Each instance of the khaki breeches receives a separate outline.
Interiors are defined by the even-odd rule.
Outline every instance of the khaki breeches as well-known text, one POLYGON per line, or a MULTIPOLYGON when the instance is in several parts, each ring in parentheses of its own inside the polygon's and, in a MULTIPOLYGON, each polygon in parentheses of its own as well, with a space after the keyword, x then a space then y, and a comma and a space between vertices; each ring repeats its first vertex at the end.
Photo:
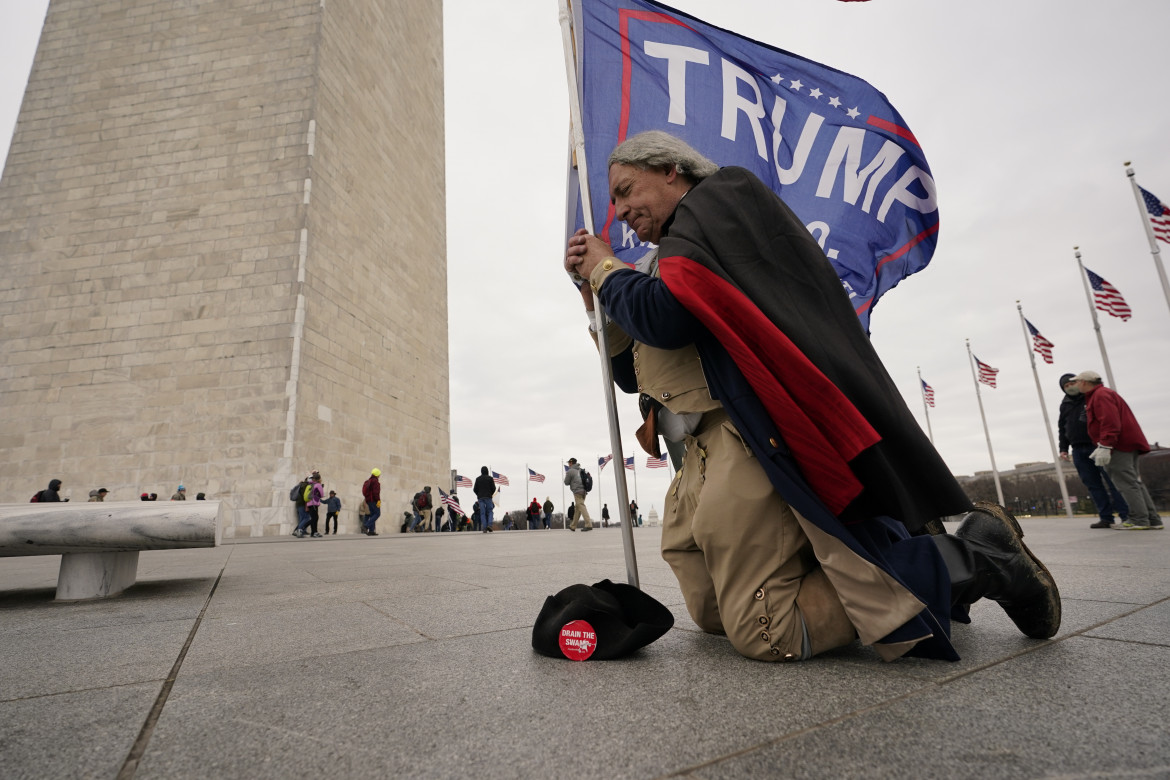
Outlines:
POLYGON ((802 653, 803 627, 796 601, 803 579, 818 566, 810 543, 794 512, 775 490, 764 471, 723 411, 708 413, 694 436, 688 438, 683 464, 669 490, 665 505, 661 552, 679 580, 691 618, 705 631, 726 634, 736 649, 745 656, 768 661, 802 653))
POLYGON ((880 640, 922 611, 926 605, 883 570, 852 552, 844 543, 800 516, 782 499, 724 411, 707 412, 694 436, 688 437, 683 464, 669 490, 665 506, 661 553, 678 578, 690 615, 705 632, 725 633, 741 655, 762 660, 790 660, 850 643, 857 635, 888 661, 902 655, 925 636, 891 645, 880 640), (805 629, 809 637, 809 647, 803 647, 805 629))

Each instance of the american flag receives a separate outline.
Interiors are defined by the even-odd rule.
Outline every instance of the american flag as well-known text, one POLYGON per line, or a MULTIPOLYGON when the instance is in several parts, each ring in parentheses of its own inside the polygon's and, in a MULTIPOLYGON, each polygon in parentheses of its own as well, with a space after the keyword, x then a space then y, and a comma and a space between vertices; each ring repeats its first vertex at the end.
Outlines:
POLYGON ((606 465, 612 460, 612 454, 611 454, 599 459, 598 462, 599 471, 603 470, 606 465))
POLYGON ((663 468, 667 467, 667 458, 665 455, 659 458, 656 458, 652 456, 648 456, 646 463, 646 468, 663 468))
POLYGON ((1139 186, 1142 197, 1153 232, 1156 238, 1166 243, 1170 243, 1170 209, 1155 196, 1139 186))
POLYGON ((528 471, 529 481, 541 483, 545 482, 545 476, 536 472, 529 468, 528 471))
POLYGON ((507 477, 492 470, 491 475, 493 480, 496 484, 505 486, 509 486, 509 481, 507 477))
POLYGON ((999 369, 994 368, 989 365, 984 363, 972 355, 977 365, 978 371, 978 381, 988 385, 994 389, 996 386, 996 375, 999 369))
POLYGON ((472 488, 473 486, 471 479, 461 475, 456 474, 456 486, 461 487, 472 488))
POLYGON ((626 469, 630 470, 634 470, 634 456, 632 455, 624 459, 624 464, 626 469))
POLYGON ((920 380, 922 385, 922 389, 925 401, 928 406, 932 408, 935 407, 934 394, 933 388, 923 380, 920 380))
POLYGON ((1052 349, 1054 345, 1042 335, 1032 323, 1025 319, 1026 326, 1033 339, 1033 347, 1034 351, 1041 355, 1045 362, 1049 364, 1054 363, 1053 358, 1052 349))
POLYGON ((1106 312, 1127 321, 1132 315, 1132 311, 1118 290, 1107 281, 1090 270, 1085 268, 1088 279, 1093 291, 1094 302, 1097 309, 1106 312))
POLYGON ((462 515, 464 513, 459 504, 457 495, 453 493, 449 495, 439 488, 441 499, 440 503, 446 506, 451 511, 462 515))

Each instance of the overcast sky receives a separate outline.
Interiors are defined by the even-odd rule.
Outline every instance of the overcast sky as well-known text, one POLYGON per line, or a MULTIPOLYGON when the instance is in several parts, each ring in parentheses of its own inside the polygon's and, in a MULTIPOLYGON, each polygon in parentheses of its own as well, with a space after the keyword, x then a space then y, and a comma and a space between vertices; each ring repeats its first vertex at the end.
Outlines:
MULTIPOLYGON (((1131 160, 1141 184, 1170 204, 1170 104, 1165 98, 1165 35, 1170 26, 1170 3, 1160 0, 1103 3, 1084 0, 983 0, 978 3, 898 0, 846 3, 823 0, 676 0, 673 6, 713 24, 862 77, 887 95, 921 143, 937 185, 942 228, 932 264, 886 295, 873 311, 873 341, 916 418, 926 427, 916 368, 936 392, 936 407, 929 411, 935 444, 956 475, 991 468, 964 340, 981 360, 999 369, 997 389, 979 386, 998 468, 1052 458, 1016 304, 1055 346, 1055 365, 1036 362, 1050 420, 1055 426, 1060 373, 1104 369, 1072 247, 1079 244, 1085 265, 1118 287, 1135 314, 1127 323, 1100 313, 1101 328, 1119 393, 1128 400, 1151 442, 1170 443, 1170 409, 1162 383, 1169 379, 1170 310, 1161 289, 1123 163, 1131 160)), ((560 463, 571 456, 592 464, 610 449, 598 363, 577 295, 562 274, 568 100, 556 0, 447 0, 445 7, 447 210, 453 467, 472 477, 484 463, 510 477, 504 508, 523 504, 527 466, 550 478, 531 490, 561 506, 560 463)), ((0 148, 5 155, 46 7, 45 0, 0 2, 0 148)), ((667 471, 647 471, 638 452, 637 493, 643 510, 662 507, 667 471)), ((636 408, 624 398, 620 408, 625 454, 635 453, 636 408)), ((602 474, 601 498, 615 508, 611 465, 602 474)))

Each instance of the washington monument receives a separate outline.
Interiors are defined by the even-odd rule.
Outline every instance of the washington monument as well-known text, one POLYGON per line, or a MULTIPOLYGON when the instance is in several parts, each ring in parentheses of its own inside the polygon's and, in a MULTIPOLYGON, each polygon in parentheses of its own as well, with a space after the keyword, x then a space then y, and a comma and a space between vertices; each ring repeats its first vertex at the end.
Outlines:
POLYGON ((234 507, 227 537, 286 533, 294 521, 288 490, 311 469, 319 471, 352 511, 371 468, 380 468, 387 516, 424 484, 446 484, 450 471, 445 225, 442 0, 266 0, 105 0, 98 2, 51 1, 0 187, 0 410, 0 502, 25 501, 54 477, 64 481, 63 495, 82 502, 91 488, 107 487, 112 500, 135 500, 142 491, 169 497, 179 483, 234 507))

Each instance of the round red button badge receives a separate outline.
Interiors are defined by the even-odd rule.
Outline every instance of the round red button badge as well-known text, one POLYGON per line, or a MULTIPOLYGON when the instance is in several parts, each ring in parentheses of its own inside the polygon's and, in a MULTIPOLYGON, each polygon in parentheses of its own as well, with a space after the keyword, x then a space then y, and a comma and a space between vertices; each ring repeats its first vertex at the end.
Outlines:
POLYGON ((568 660, 581 661, 587 660, 594 652, 597 646, 597 636, 592 626, 584 620, 576 620, 563 625, 559 637, 559 645, 562 652, 568 660))

